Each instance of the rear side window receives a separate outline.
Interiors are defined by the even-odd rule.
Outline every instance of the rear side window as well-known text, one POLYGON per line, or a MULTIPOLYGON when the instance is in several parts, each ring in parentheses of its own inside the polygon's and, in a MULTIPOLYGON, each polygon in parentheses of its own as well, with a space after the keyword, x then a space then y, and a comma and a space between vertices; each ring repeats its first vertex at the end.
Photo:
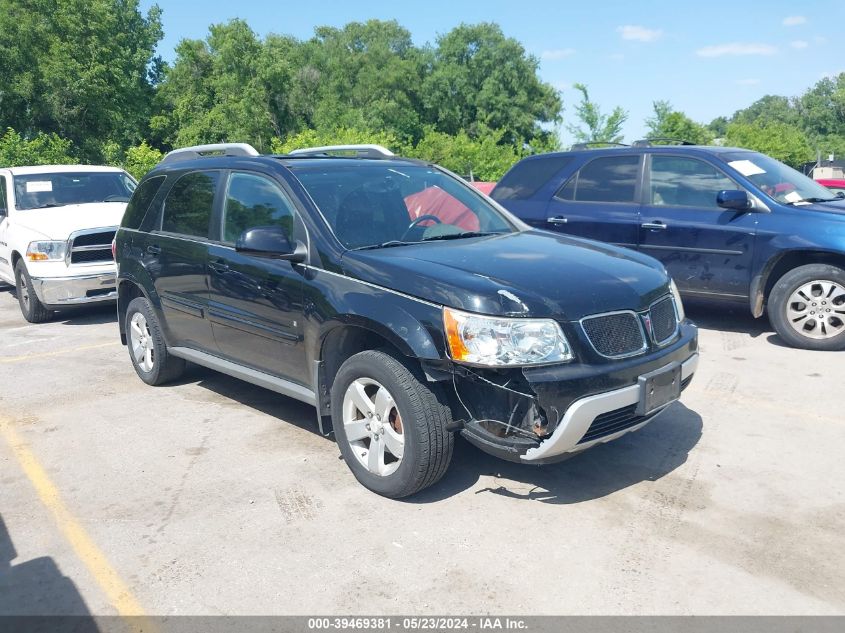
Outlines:
POLYGON ((0 174, 0 216, 5 216, 8 212, 8 207, 6 190, 6 179, 4 175, 0 174))
POLYGON ((264 177, 245 173, 234 173, 230 178, 225 202, 223 240, 233 244, 245 230, 259 226, 280 226, 292 240, 293 235, 294 215, 293 205, 285 194, 276 184, 264 177))
POLYGON ((551 178, 565 167, 572 161, 572 157, 548 157, 550 158, 524 160, 516 164, 502 179, 491 193, 491 197, 497 201, 512 200, 522 200, 529 199, 541 189, 551 178))
POLYGON ((168 194, 164 204, 162 226, 162 231, 190 236, 207 238, 213 209, 214 196, 219 179, 219 172, 193 172, 182 176, 173 186, 168 194))
POLYGON ((165 179, 165 176, 157 176, 144 181, 140 184, 133 194, 126 208, 121 225, 126 228, 133 229, 139 228, 150 205, 165 179))
POLYGON ((561 189, 555 197, 568 201, 614 203, 634 203, 639 172, 640 157, 636 155, 623 155, 597 158, 584 165, 561 189))

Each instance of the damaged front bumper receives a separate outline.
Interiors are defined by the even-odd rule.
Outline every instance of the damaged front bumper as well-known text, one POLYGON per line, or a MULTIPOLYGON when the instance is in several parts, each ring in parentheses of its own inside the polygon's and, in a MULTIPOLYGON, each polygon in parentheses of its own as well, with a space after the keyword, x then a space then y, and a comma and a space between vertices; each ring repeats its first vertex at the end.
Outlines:
POLYGON ((641 405, 643 386, 641 377, 677 366, 682 389, 689 385, 698 364, 697 330, 694 325, 685 322, 676 341, 662 349, 633 358, 608 362, 586 362, 507 370, 484 370, 453 365, 453 417, 465 438, 486 452, 511 461, 538 464, 557 461, 596 444, 606 442, 642 427, 666 409, 671 402, 645 412, 641 405))

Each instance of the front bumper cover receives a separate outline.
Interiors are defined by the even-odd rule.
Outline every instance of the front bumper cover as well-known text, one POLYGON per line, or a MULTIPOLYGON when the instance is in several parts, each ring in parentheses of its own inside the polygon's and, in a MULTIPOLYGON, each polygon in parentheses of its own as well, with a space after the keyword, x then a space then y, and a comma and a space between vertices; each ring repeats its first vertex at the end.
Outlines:
POLYGON ((682 389, 688 386, 698 364, 697 328, 686 320, 680 327, 678 338, 672 343, 641 356, 607 362, 585 362, 496 371, 475 369, 452 365, 450 379, 454 386, 452 405, 455 426, 467 440, 486 452, 510 461, 539 464, 558 461, 595 444, 609 441, 643 426, 667 407, 641 417, 637 412, 640 395, 639 377, 675 365, 681 366, 682 389))
POLYGON ((36 295, 41 303, 47 306, 69 306, 116 300, 117 296, 116 279, 115 271, 87 275, 64 277, 54 277, 30 278, 36 295))

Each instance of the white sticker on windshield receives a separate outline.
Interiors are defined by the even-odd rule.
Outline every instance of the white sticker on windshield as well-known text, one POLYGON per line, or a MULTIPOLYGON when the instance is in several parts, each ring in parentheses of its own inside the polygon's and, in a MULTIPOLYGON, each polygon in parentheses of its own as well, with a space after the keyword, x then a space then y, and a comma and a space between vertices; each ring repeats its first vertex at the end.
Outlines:
POLYGON ((796 203, 802 201, 802 196, 798 192, 794 191, 790 191, 784 195, 784 200, 787 202, 796 203))
POLYGON ((52 181, 26 181, 26 192, 29 193, 48 192, 52 192, 52 181))
POLYGON ((737 160, 727 163, 733 168, 745 177, 766 173, 766 172, 750 160, 737 160))

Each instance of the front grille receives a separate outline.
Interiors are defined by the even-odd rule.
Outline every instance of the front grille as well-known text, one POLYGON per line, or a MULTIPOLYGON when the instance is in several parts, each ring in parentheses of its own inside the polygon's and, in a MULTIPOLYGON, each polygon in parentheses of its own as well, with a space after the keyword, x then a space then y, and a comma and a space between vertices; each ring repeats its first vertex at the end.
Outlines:
POLYGON ((675 334, 677 330, 677 318, 673 298, 669 296, 657 302, 651 306, 649 313, 651 323, 653 340, 658 344, 662 344, 670 340, 675 334))
POLYGON ((611 358, 619 358, 636 354, 645 350, 646 343, 639 317, 634 312, 622 312, 585 318, 581 322, 584 331, 592 345, 599 354, 611 358))
POLYGON ((101 232, 89 233, 79 235, 73 239, 73 246, 109 245, 109 247, 117 232, 113 230, 106 230, 101 232))
POLYGON ((86 251, 76 251, 71 253, 71 263, 76 264, 100 262, 105 262, 113 260, 110 245, 108 249, 101 249, 86 251))
POLYGON ((632 427, 646 420, 645 416, 636 415, 637 405, 635 404, 599 415, 593 421, 585 434, 578 443, 580 444, 611 435, 615 433, 632 427))
POLYGON ((106 229, 101 231, 87 232, 73 237, 70 244, 70 264, 78 264, 99 263, 112 261, 111 244, 116 235, 116 231, 112 229, 106 229))

